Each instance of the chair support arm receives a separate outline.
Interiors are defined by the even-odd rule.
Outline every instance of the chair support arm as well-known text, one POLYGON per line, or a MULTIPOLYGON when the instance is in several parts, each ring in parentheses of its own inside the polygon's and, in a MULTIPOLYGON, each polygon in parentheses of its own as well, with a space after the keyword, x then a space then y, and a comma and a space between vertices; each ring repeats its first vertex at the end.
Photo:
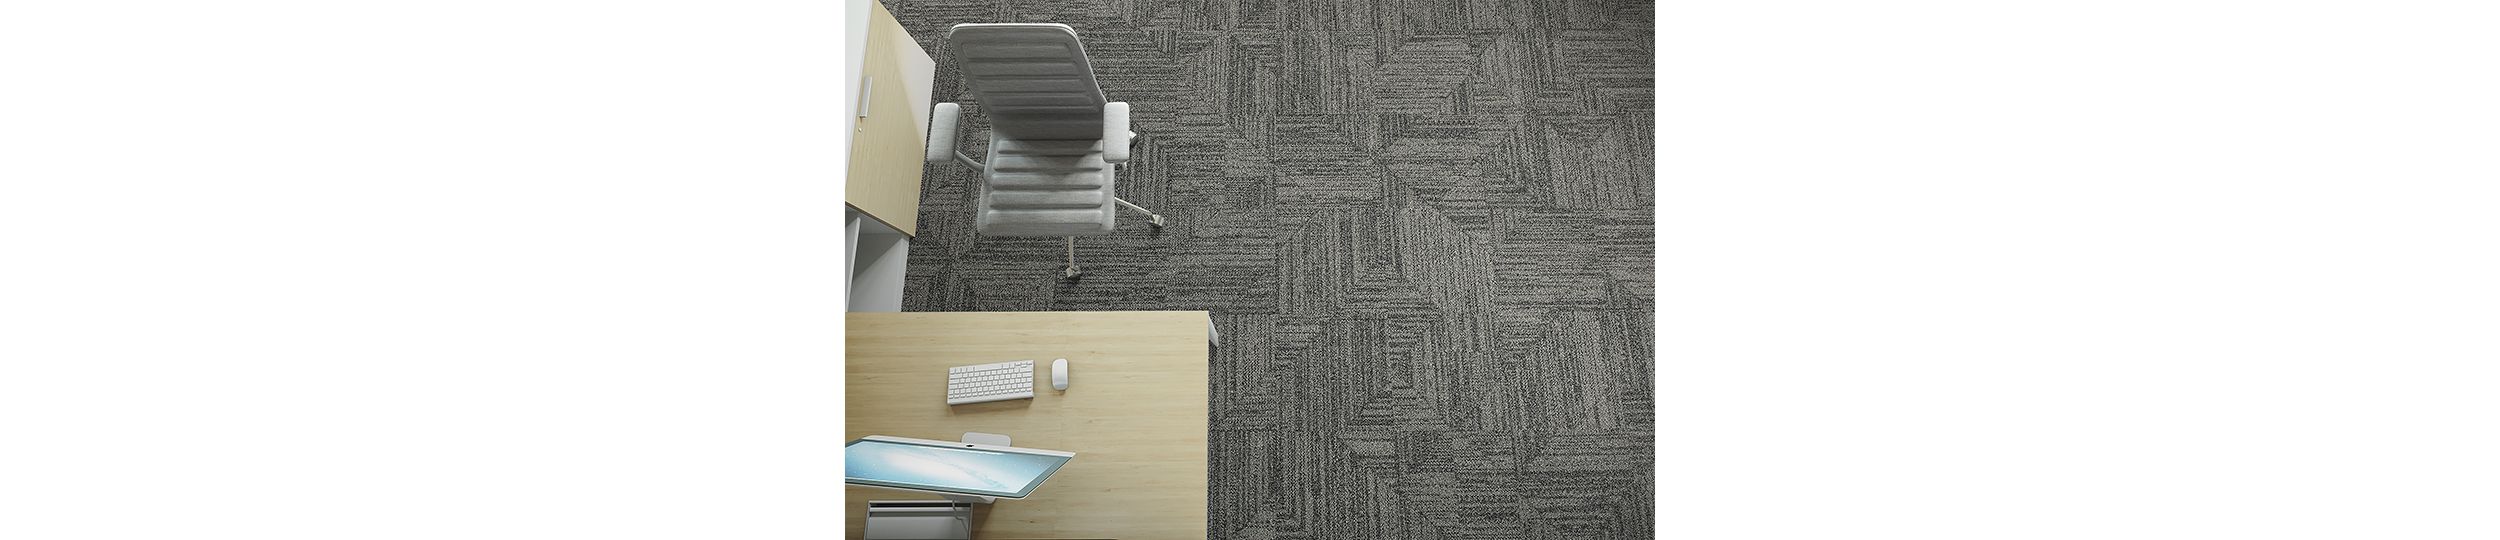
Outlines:
POLYGON ((960 116, 960 105, 956 103, 938 103, 933 108, 929 137, 926 147, 924 158, 926 162, 935 163, 956 160, 976 170, 983 169, 982 165, 958 149, 959 142, 958 127, 960 116))

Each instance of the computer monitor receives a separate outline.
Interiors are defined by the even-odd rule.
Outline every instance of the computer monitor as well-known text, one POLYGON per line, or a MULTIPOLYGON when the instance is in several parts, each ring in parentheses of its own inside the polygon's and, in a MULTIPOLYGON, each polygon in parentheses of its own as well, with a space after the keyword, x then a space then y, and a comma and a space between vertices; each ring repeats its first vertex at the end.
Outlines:
POLYGON ((1011 499, 1023 499, 1076 455, 1071 452, 884 436, 868 436, 847 444, 844 452, 847 484, 946 494, 1011 499))

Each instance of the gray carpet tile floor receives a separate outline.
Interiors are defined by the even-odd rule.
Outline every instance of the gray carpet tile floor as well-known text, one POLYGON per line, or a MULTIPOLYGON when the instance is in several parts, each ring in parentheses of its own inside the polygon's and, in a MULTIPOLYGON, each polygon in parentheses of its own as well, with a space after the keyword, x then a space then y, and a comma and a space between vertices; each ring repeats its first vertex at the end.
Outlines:
POLYGON ((1120 194, 1173 220, 1160 232, 1126 214, 1116 235, 1079 239, 1084 278, 1060 279, 1061 239, 978 237, 971 228, 978 173, 950 163, 928 166, 918 236, 909 253, 906 311, 1089 310, 1210 310, 1227 340, 1211 357, 1210 535, 1219 538, 1634 538, 1652 534, 1653 27, 1649 2, 1469 0, 1415 1, 891 0, 886 4, 938 61, 937 100, 965 102, 969 141, 986 141, 986 120, 962 85, 943 38, 949 25, 966 22, 1057 22, 1077 28, 1110 99, 1131 102, 1139 154, 1118 179, 1120 194))

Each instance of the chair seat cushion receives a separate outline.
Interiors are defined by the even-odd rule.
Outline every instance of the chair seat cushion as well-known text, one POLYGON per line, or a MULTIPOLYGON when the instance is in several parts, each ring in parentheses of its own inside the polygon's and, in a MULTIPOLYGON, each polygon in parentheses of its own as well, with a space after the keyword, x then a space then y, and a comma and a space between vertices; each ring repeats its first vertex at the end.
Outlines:
POLYGON ((978 234, 996 236, 1083 236, 1108 234, 1113 231, 1116 214, 1112 165, 1104 160, 1100 140, 1021 140, 993 137, 976 220, 978 234))

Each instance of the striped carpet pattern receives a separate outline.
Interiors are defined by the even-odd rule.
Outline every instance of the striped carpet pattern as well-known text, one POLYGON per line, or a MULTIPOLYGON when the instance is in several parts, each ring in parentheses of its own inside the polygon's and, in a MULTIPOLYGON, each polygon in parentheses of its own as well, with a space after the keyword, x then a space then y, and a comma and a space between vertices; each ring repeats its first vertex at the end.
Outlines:
POLYGON ((1078 240, 1083 279, 1060 280, 1060 238, 979 237, 972 232, 978 173, 953 164, 929 165, 907 280, 906 311, 1210 310, 1227 340, 1211 357, 1210 537, 1261 539, 1420 538, 1646 538, 1652 533, 1653 99, 1652 7, 1643 0, 1288 0, 1225 2, 1206 0, 887 0, 886 4, 938 62, 937 100, 965 103, 968 141, 986 141, 986 116, 964 87, 944 40, 947 26, 965 22, 1057 22, 1078 29, 1109 99, 1133 103, 1138 156, 1116 177, 1120 196, 1164 214, 1172 225, 1157 232, 1127 213, 1115 234, 1078 240))

